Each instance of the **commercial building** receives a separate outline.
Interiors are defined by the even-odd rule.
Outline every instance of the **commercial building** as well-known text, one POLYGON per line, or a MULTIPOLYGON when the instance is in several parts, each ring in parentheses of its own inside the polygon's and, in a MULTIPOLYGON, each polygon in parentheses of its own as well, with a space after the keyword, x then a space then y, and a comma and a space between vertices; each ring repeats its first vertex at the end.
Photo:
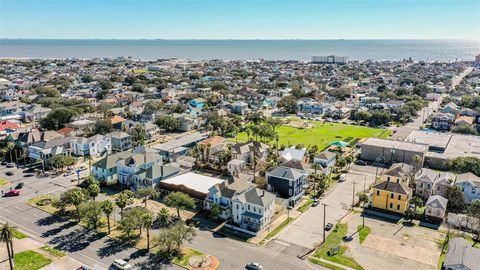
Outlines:
POLYGON ((312 63, 319 64, 346 64, 348 61, 348 57, 331 55, 329 56, 312 56, 311 61, 312 63))
POLYGON ((376 138, 369 138, 363 142, 361 146, 361 159, 367 161, 386 163, 403 163, 411 165, 416 165, 415 156, 419 156, 422 162, 428 150, 428 145, 415 143, 376 138))

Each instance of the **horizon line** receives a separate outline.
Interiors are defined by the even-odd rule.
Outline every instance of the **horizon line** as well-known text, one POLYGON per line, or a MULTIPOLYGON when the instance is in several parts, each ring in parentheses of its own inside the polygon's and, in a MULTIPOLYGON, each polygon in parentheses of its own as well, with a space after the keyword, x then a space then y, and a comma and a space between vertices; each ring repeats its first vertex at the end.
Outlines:
POLYGON ((18 37, 14 38, 10 37, 0 37, 0 40, 103 40, 107 41, 116 40, 125 40, 138 41, 142 40, 153 41, 157 40, 174 41, 182 41, 186 40, 199 41, 292 41, 296 40, 301 41, 338 41, 343 40, 348 41, 371 40, 373 41, 378 40, 421 40, 444 41, 480 41, 480 39, 447 38, 326 38, 322 39, 310 38, 29 38, 22 38, 18 37))

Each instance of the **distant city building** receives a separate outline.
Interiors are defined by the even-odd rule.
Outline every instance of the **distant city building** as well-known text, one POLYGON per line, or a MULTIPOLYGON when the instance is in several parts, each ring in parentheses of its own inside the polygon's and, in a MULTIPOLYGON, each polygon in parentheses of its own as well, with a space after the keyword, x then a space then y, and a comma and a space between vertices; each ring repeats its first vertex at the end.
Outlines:
POLYGON ((312 63, 319 64, 346 64, 348 61, 348 57, 331 55, 329 56, 312 56, 311 61, 312 63))

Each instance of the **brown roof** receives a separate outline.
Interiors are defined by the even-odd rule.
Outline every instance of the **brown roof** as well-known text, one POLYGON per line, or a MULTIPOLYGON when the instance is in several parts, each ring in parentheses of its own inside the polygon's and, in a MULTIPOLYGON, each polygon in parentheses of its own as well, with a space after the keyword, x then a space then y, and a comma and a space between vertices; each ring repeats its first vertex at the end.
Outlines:
POLYGON ((200 142, 199 143, 199 144, 206 145, 210 144, 210 146, 214 146, 219 145, 225 141, 225 138, 220 136, 214 136, 209 138, 208 138, 200 142))
POLYGON ((390 192, 407 195, 411 193, 411 188, 403 185, 399 183, 387 181, 384 181, 373 186, 374 189, 384 190, 390 192))
POLYGON ((123 118, 123 117, 116 115, 114 116, 110 119, 111 123, 111 124, 115 124, 120 123, 125 121, 127 120, 123 118))

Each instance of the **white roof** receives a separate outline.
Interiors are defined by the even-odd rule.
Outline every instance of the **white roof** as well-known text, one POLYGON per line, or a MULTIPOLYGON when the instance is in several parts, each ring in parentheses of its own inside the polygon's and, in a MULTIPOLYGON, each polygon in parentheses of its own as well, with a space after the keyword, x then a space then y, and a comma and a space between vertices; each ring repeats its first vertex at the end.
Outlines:
POLYGON ((220 183, 224 182, 224 180, 207 176, 202 175, 190 172, 183 174, 166 179, 161 181, 168 184, 177 185, 182 185, 190 189, 203 193, 208 193, 209 189, 213 186, 220 183))

